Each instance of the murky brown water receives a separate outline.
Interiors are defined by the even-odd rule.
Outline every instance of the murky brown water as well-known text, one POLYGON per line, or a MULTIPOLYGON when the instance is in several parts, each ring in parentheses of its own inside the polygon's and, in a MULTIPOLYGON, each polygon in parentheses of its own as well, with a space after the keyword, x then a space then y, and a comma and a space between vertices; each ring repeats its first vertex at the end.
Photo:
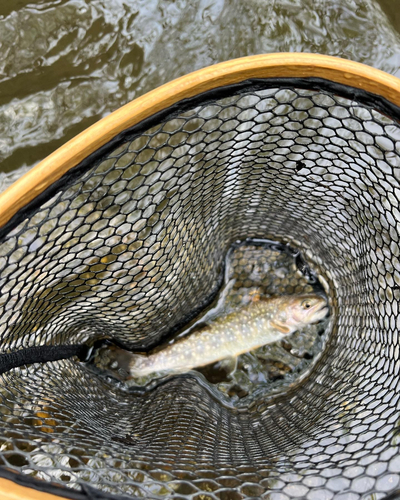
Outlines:
POLYGON ((178 0, 171 2, 140 0, 3 0, 0 4, 0 191, 28 169, 85 128, 130 100, 172 79, 207 65, 246 55, 283 51, 319 52, 356 60, 400 76, 400 0, 330 0, 230 0, 178 0), (10 177, 4 173, 15 172, 10 177))

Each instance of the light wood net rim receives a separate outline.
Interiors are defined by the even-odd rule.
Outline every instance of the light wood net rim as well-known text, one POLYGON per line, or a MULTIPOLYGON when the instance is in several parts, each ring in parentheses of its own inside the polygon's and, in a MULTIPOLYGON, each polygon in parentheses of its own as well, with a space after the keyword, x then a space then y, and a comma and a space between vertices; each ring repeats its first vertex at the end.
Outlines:
POLYGON ((251 78, 299 78, 310 77, 321 78, 369 92, 383 97, 393 104, 400 105, 400 79, 369 66, 335 57, 315 54, 289 53, 273 53, 275 54, 258 55, 232 60, 207 67, 174 80, 142 96, 115 111, 88 128, 47 157, 0 195, 0 227, 4 226, 14 215, 72 168, 123 131, 162 110, 182 100, 216 88, 241 82, 251 78))
POLYGON ((8 479, 0 478, 0 496, 1 500, 59 500, 67 498, 60 496, 19 485, 8 479))

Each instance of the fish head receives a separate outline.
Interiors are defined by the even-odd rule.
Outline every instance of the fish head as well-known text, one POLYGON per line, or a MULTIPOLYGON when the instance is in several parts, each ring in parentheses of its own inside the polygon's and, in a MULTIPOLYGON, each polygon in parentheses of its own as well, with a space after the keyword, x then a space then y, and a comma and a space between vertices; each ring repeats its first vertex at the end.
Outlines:
POLYGON ((294 297, 289 301, 287 313, 287 322, 289 325, 296 326, 299 328, 306 325, 316 323, 320 321, 327 316, 329 310, 327 302, 322 296, 314 294, 308 294, 310 295, 305 295, 294 297))
POLYGON ((327 316, 329 310, 327 302, 324 298, 319 295, 313 294, 307 295, 281 297, 281 303, 278 308, 277 320, 281 324, 286 326, 287 330, 291 333, 309 324, 317 323, 327 316))

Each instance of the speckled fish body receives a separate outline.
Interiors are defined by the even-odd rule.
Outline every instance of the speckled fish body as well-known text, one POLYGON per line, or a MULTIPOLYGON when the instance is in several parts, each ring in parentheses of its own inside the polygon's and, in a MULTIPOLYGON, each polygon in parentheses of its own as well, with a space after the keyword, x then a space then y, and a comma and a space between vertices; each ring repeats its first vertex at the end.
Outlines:
POLYGON ((130 375, 134 377, 141 377, 156 372, 181 373, 197 367, 204 366, 227 358, 231 358, 265 345, 280 340, 306 325, 319 321, 325 317, 328 311, 325 299, 316 295, 304 295, 300 296, 286 296, 256 301, 237 311, 218 318, 209 325, 156 353, 147 356, 139 355, 134 355, 129 367, 130 375))

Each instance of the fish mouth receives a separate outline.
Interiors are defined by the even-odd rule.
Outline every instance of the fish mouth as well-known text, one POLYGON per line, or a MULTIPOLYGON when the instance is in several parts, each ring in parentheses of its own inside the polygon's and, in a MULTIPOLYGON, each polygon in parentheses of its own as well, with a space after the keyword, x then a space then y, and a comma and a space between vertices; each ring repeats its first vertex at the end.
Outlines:
POLYGON ((329 311, 329 307, 325 301, 324 303, 315 305, 313 309, 315 310, 309 312, 313 315, 312 322, 312 323, 316 323, 320 321, 326 317, 329 311))

